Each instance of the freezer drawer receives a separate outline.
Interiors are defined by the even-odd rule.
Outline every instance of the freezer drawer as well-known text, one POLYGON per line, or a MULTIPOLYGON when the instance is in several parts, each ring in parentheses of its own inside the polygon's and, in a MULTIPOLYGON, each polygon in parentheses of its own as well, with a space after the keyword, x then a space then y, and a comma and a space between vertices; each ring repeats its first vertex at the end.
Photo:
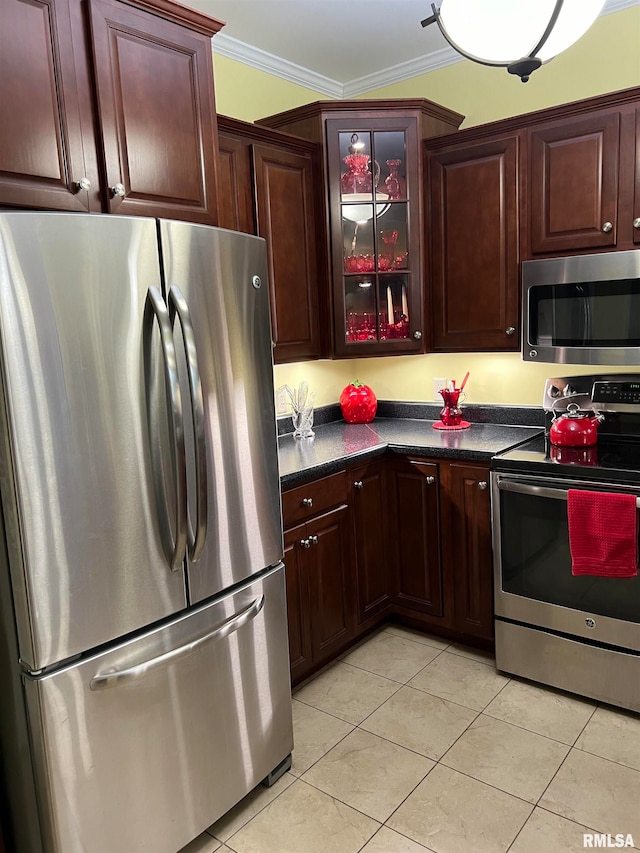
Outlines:
POLYGON ((257 580, 150 633, 49 676, 25 680, 46 849, 60 853, 135 853, 174 853, 234 805, 291 752, 293 746, 284 581, 284 569, 281 564, 257 580))

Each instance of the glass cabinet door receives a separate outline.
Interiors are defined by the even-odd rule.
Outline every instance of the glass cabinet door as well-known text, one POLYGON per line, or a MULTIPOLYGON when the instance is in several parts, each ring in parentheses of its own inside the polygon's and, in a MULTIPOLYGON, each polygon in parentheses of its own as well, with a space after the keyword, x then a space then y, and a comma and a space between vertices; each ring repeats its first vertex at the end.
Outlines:
POLYGON ((411 138, 411 122, 406 120, 397 129, 378 126, 380 121, 372 120, 366 125, 348 125, 346 120, 327 120, 332 245, 334 278, 335 346, 337 354, 359 355, 389 351, 416 352, 421 350, 421 300, 411 290, 421 280, 418 271, 420 251, 418 238, 412 231, 411 201, 418 202, 414 176, 417 172, 417 146, 411 138))

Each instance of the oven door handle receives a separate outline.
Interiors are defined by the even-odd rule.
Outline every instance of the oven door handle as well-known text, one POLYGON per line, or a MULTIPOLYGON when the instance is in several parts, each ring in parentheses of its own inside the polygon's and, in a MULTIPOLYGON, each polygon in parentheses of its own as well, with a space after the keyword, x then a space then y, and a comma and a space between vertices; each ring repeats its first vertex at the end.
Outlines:
MULTIPOLYGON (((540 497, 566 501, 568 500, 568 490, 552 488, 527 484, 508 480, 498 480, 498 489, 504 491, 522 494, 526 494, 540 497)), ((640 498, 636 498, 636 506, 640 509, 640 498)))

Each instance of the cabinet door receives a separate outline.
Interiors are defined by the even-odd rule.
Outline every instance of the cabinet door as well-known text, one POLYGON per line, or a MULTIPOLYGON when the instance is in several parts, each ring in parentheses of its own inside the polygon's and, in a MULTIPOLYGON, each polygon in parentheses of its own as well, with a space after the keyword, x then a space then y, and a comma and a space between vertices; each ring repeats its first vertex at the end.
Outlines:
POLYGON ((451 463, 449 468, 450 474, 449 536, 446 557, 454 579, 454 607, 456 628, 463 633, 489 639, 493 639, 493 581, 490 512, 489 470, 486 466, 451 463))
POLYGON ((312 666, 310 604, 309 599, 308 578, 304 563, 305 548, 300 544, 305 538, 305 524, 284 532, 284 556, 286 588, 290 667, 292 681, 300 680, 312 666))
POLYGON ((165 217, 215 225, 217 221, 215 154, 217 147, 210 38, 141 10, 137 10, 113 0, 89 0, 99 119, 102 134, 109 209, 111 213, 165 217))
POLYGON ((585 118, 564 119, 529 130, 530 174, 529 182, 531 253, 569 252, 579 249, 616 246, 617 236, 618 174, 620 131, 620 114, 616 112, 594 114, 585 118))
POLYGON ((81 125, 81 76, 75 72, 69 0, 3 0, 0 32, 0 205, 85 211, 90 208, 88 192, 77 188, 80 178, 89 178, 97 187, 97 174, 86 174, 81 125))
POLYGON ((395 601, 400 606, 436 616, 443 616, 440 532, 439 470, 437 464, 409 461, 397 463, 392 469, 393 482, 394 526, 392 537, 395 541, 394 563, 396 576, 395 585, 395 601))
POLYGON ((305 563, 308 559, 311 609, 312 613, 312 643, 314 663, 329 658, 343 647, 353 634, 353 611, 352 576, 354 559, 350 512, 348 506, 344 505, 307 523, 305 532, 311 546, 306 550, 305 563))
POLYGON ((434 350, 519 350, 518 317, 519 294, 518 239, 518 198, 517 185, 519 140, 516 135, 458 148, 440 150, 428 155, 431 195, 430 239, 432 248, 430 261, 433 337, 434 350))
POLYGON ((355 537, 357 596, 357 622, 361 624, 384 611, 390 603, 391 587, 391 567, 388 553, 387 494, 386 469, 383 463, 376 463, 351 470, 353 502, 352 500, 355 537))
POLYGON ((417 117, 404 114, 383 117, 363 113, 356 118, 328 118, 326 124, 333 283, 334 349, 336 356, 353 358, 381 354, 416 353, 424 351, 423 328, 421 219, 422 196, 417 117))
POLYGON ((253 198, 250 147, 247 143, 234 137, 219 133, 218 182, 218 223, 220 227, 252 234, 255 234, 255 221, 253 209, 253 198))
POLYGON ((266 145, 252 145, 253 157, 258 234, 266 239, 270 282, 272 331, 275 345, 274 361, 281 362, 318 358, 320 354, 320 328, 318 312, 318 293, 319 283, 317 250, 318 240, 314 202, 313 160, 310 156, 297 154, 266 145))

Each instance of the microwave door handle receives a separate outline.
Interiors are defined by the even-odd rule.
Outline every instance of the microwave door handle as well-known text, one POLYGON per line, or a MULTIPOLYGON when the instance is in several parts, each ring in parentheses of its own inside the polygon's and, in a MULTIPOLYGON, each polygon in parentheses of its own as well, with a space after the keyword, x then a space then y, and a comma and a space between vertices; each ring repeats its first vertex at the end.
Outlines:
MULTIPOLYGON (((498 480, 498 489, 504 491, 515 493, 524 494, 565 501, 568 501, 568 490, 558 489, 521 483, 513 481, 498 480)), ((636 506, 640 509, 640 498, 636 498, 636 506)))
POLYGON ((204 403, 203 393, 198 362, 197 345, 187 302, 178 285, 172 285, 169 290, 169 311, 172 329, 177 315, 181 326, 188 371, 189 388, 194 436, 195 458, 196 521, 195 532, 187 505, 189 557, 192 563, 196 562, 202 553, 207 533, 208 506, 204 403))
MULTIPOLYGON (((160 291, 157 287, 153 286, 148 289, 143 318, 143 330, 145 373, 145 390, 149 411, 151 400, 151 344, 153 323, 157 321, 159 330, 164 369, 165 387, 169 411, 168 419, 173 450, 171 462, 175 488, 175 538, 172 538, 171 531, 164 528, 161 534, 168 537, 169 564, 171 571, 177 571, 181 566, 187 543, 186 456, 185 452, 182 401, 178 379, 176 355, 169 313, 160 291)), ((166 500, 159 463, 156 458, 153 468, 153 477, 157 501, 166 500)), ((149 420, 150 440, 153 447, 154 440, 152 420, 149 420)), ((162 519, 160 523, 161 529, 165 527, 162 519)))
POLYGON ((256 617, 263 608, 266 597, 262 594, 248 606, 230 616, 212 630, 192 641, 135 665, 120 669, 113 667, 95 675, 90 681, 90 690, 95 691, 126 684, 145 675, 156 668, 172 663, 191 654, 205 644, 216 639, 222 639, 236 631, 256 617))

